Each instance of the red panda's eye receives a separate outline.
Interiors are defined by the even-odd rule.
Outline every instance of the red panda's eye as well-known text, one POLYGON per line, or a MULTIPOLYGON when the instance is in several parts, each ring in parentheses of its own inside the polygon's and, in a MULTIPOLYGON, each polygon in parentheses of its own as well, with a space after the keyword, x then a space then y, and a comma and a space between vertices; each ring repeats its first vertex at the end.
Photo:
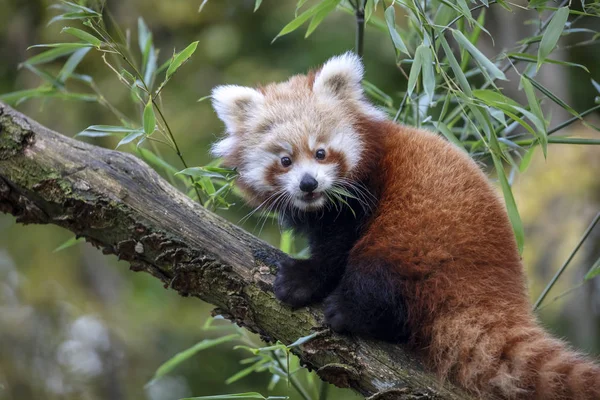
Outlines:
POLYGON ((325 159, 326 153, 324 149, 319 149, 316 151, 316 155, 315 155, 318 160, 322 160, 325 159))
POLYGON ((292 160, 288 157, 282 157, 281 159, 281 163, 284 167, 288 167, 292 164, 292 160))

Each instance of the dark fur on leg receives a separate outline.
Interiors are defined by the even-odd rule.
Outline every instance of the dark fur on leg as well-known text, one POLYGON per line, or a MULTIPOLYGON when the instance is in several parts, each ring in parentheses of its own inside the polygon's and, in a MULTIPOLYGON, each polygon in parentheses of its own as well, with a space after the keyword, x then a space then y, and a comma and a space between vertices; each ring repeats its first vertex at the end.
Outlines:
POLYGON ((274 292, 277 299, 295 308, 301 307, 318 302, 325 298, 335 287, 339 281, 341 274, 332 274, 332 270, 322 266, 315 260, 311 259, 290 259, 280 264, 278 272, 274 284, 274 292))
POLYGON ((409 333, 406 323, 406 306, 402 296, 398 291, 399 286, 393 282, 398 278, 393 276, 393 270, 384 264, 374 260, 366 264, 349 264, 339 285, 324 303, 326 323, 335 331, 341 333, 351 333, 397 343, 404 342, 408 339, 409 333))
POLYGON ((293 307, 300 307, 321 301, 333 291, 343 276, 349 253, 359 236, 366 216, 365 211, 360 208, 360 204, 352 204, 353 208, 357 210, 355 214, 348 209, 341 210, 333 209, 320 213, 308 213, 297 215, 282 215, 284 225, 291 227, 298 233, 304 234, 308 237, 310 248, 311 258, 307 260, 290 259, 280 264, 278 273, 274 285, 274 291, 277 298, 281 301, 293 307))

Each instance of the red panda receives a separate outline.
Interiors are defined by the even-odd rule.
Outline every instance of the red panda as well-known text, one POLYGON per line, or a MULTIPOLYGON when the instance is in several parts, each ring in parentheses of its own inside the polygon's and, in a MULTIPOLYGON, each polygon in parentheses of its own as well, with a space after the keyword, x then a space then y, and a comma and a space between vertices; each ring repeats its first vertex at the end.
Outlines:
POLYGON ((600 367, 544 332, 531 311, 522 264, 504 205, 482 171, 468 155, 434 133, 393 123, 365 99, 361 84, 364 69, 358 57, 349 53, 329 59, 318 71, 256 89, 229 85, 216 87, 212 94, 213 106, 226 127, 226 136, 215 144, 212 151, 240 173, 238 183, 251 205, 279 213, 283 222, 308 237, 311 254, 310 259, 290 259, 280 265, 274 287, 276 298, 294 308, 324 301, 325 321, 334 331, 406 343, 419 352, 442 379, 449 378, 481 398, 530 399, 600 399, 600 367))

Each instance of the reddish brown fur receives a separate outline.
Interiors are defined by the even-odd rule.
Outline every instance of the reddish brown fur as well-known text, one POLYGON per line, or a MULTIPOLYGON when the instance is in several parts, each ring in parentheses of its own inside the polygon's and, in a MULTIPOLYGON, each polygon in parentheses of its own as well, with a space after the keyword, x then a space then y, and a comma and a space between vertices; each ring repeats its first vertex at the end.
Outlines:
POLYGON ((537 324, 528 300, 524 273, 512 230, 503 204, 483 173, 467 154, 432 133, 384 122, 363 119, 356 125, 368 144, 360 175, 366 175, 379 182, 371 182, 378 192, 379 206, 365 234, 352 250, 349 261, 355 265, 370 265, 357 260, 382 260, 396 266, 397 283, 406 297, 412 345, 421 352, 442 378, 448 377, 472 391, 485 397, 494 395, 509 399, 544 399, 555 400, 578 399, 600 399, 600 370, 598 366, 571 351, 561 342, 548 336, 537 324), (369 160, 378 160, 377 165, 369 165, 369 160))
MULTIPOLYGON (((340 176, 363 182, 380 201, 363 234, 351 251, 347 264, 357 268, 372 268, 392 265, 395 282, 406 302, 411 344, 438 373, 441 379, 450 379, 484 398, 559 400, 575 399, 600 400, 600 367, 569 349, 564 343, 547 335, 537 323, 528 300, 524 272, 505 207, 483 173, 468 155, 433 133, 397 125, 388 121, 369 119, 362 108, 366 104, 355 101, 342 101, 340 112, 351 121, 362 140, 360 162, 351 171, 343 151, 330 151, 323 162, 338 164, 340 176)), ((316 73, 311 71, 307 76, 297 75, 282 84, 272 84, 260 89, 269 101, 301 105, 298 94, 307 95, 306 90, 312 91, 316 73)), ((260 204, 267 195, 258 193, 241 178, 238 183, 253 204, 260 204)), ((225 160, 226 165, 244 167, 244 146, 238 146, 225 160)), ((273 185, 285 169, 278 161, 267 169, 266 181, 273 185)), ((263 134, 270 129, 273 121, 268 120, 258 125, 257 132, 245 131, 239 135, 263 134)), ((294 148, 293 157, 313 156, 311 148, 294 148)))

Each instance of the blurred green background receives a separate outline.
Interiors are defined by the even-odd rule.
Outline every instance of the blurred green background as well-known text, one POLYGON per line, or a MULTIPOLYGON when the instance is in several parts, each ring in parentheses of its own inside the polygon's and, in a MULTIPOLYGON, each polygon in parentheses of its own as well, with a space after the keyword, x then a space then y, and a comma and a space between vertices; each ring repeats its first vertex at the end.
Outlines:
MULTIPOLYGON (((226 343, 200 353, 154 384, 144 387, 161 363, 200 340, 223 334, 201 329, 212 307, 196 299, 180 297, 149 276, 128 271, 128 265, 81 242, 61 252, 52 252, 73 235, 55 226, 21 226, 10 216, 0 215, 0 399, 137 399, 168 400, 191 396, 250 391, 267 392, 269 374, 254 374, 228 386, 223 381, 243 367, 238 362, 247 355, 226 343)), ((163 93, 163 107, 188 163, 195 166, 209 163, 208 147, 223 128, 207 102, 196 102, 219 83, 255 85, 283 79, 319 65, 329 57, 354 47, 354 17, 337 11, 307 40, 300 31, 270 42, 294 14, 295 1, 264 0, 262 7, 254 14, 254 0, 211 0, 199 14, 200 0, 114 0, 106 3, 120 25, 136 32, 138 16, 143 17, 153 33, 155 46, 162 49, 158 64, 197 39, 199 48, 163 93)), ((527 230, 524 260, 530 279, 531 296, 533 301, 572 249, 600 205, 600 147, 578 146, 551 145, 547 162, 538 151, 529 171, 515 181, 515 195, 527 230)), ((588 353, 600 354, 600 279, 596 279, 557 301, 551 299, 577 284, 600 254, 600 229, 596 229, 548 300, 551 304, 540 312, 541 319, 550 330, 588 353)), ((32 44, 66 41, 59 24, 46 26, 53 13, 47 0, 0 0, 0 93, 34 87, 40 83, 35 75, 18 69, 18 64, 36 52, 25 49, 32 44)), ((95 104, 54 100, 31 100, 17 108, 52 129, 71 137, 92 124, 117 124, 111 113, 95 104)), ((367 28, 364 57, 369 80, 393 96, 406 86, 406 78, 396 69, 394 51, 387 36, 367 28)), ((579 69, 547 68, 541 80, 578 110, 589 106, 597 94, 589 86, 589 76, 579 69)), ((131 116, 138 112, 128 100, 129 94, 103 63, 97 53, 90 54, 78 69, 92 75, 105 96, 131 116)), ((494 54, 530 30, 525 24, 503 29, 506 25, 524 18, 518 10, 514 15, 500 8, 490 10, 490 28, 497 42, 484 51, 494 54)), ((600 51, 595 47, 569 49, 563 58, 586 64, 595 80, 600 82, 600 51)), ((224 216, 236 223, 248 211, 238 204, 224 216)), ((278 229, 268 225, 261 236, 277 246, 278 229)), ((298 398, 295 392, 280 381, 272 393, 298 398)), ((355 399, 350 391, 334 389, 329 398, 355 399)), ((571 132, 587 138, 599 135, 574 124, 571 132)), ((115 147, 116 140, 104 138, 90 141, 102 146, 115 147)), ((176 158, 166 149, 162 156, 180 168, 176 158)), ((256 233, 257 228, 250 219, 243 228, 256 233)))

